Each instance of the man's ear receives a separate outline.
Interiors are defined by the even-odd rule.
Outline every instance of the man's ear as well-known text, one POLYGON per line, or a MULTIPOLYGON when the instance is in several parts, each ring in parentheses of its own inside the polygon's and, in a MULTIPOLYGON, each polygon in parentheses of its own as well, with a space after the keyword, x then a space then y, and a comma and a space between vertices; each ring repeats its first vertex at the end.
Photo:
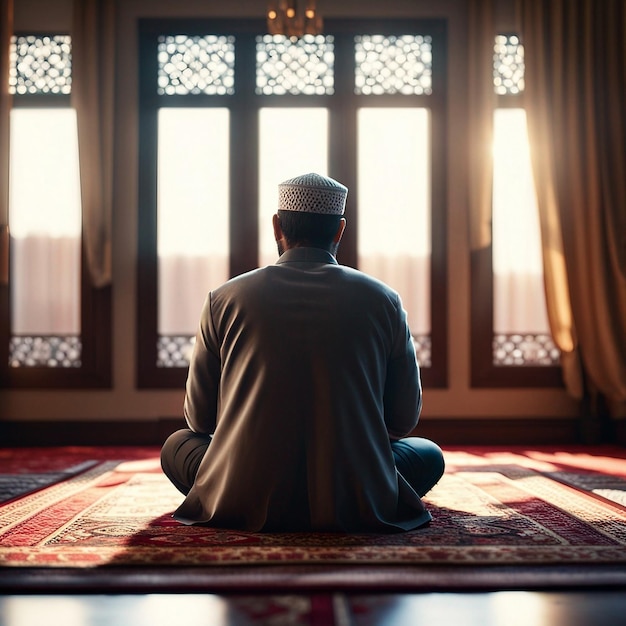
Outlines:
POLYGON ((272 220, 274 235, 276 241, 283 240, 284 236, 280 223, 279 219, 278 214, 274 214, 272 220))
POLYGON ((347 223, 345 218, 341 218, 338 228, 335 235, 333 239, 333 243, 337 245, 340 243, 342 237, 347 223))

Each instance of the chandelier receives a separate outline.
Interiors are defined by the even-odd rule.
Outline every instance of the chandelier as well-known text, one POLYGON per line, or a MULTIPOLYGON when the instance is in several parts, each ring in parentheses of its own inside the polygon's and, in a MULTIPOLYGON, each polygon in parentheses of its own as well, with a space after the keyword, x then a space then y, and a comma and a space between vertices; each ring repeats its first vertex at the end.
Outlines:
POLYGON ((316 0, 273 0, 269 0, 267 14, 267 22, 268 32, 273 35, 284 35, 290 37, 301 37, 306 34, 321 34, 322 28, 322 20, 316 9, 316 0))

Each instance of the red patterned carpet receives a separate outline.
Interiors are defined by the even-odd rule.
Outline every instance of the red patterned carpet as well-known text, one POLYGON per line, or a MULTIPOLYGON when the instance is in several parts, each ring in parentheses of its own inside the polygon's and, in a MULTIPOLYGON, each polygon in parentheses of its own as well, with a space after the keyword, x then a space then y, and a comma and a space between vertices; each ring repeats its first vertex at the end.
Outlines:
MULTIPOLYGON (((626 576, 626 450, 615 448, 588 450, 582 448, 565 451, 526 450, 502 451, 488 449, 446 450, 447 472, 425 500, 435 519, 429 527, 413 532, 390 535, 286 534, 260 534, 181 526, 170 517, 181 497, 160 472, 157 448, 60 448, 31 450, 0 450, 0 483, 6 500, 0 506, 0 582, 29 569, 50 572, 79 568, 84 573, 97 569, 100 577, 108 571, 156 571, 197 571, 209 576, 240 577, 232 585, 254 585, 251 579, 282 572, 288 580, 290 571, 315 578, 316 572, 325 572, 326 585, 346 574, 354 581, 388 580, 390 585, 411 585, 409 578, 432 581, 435 572, 448 571, 467 580, 470 572, 490 571, 491 584, 496 584, 498 572, 511 576, 511 567, 551 567, 551 573, 567 566, 571 575, 594 571, 592 567, 607 566, 612 573, 610 580, 626 576)), ((513 587, 523 578, 512 576, 513 587)))

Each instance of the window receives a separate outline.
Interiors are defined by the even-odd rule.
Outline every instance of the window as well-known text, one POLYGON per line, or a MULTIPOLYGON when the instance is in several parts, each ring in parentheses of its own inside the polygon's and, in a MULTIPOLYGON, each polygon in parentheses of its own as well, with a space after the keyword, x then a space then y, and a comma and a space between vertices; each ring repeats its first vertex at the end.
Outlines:
POLYGON ((91 289, 82 257, 82 226, 77 125, 75 110, 70 106, 71 80, 71 38, 66 35, 42 35, 28 34, 15 36, 12 43, 9 91, 13 94, 13 107, 10 118, 9 171, 9 238, 10 260, 9 285, 2 298, 2 349, 0 353, 4 384, 11 386, 66 387, 107 386, 110 379, 110 299, 107 289, 91 289))
POLYGON ((358 268, 392 285, 400 294, 407 312, 420 363, 424 367, 429 367, 432 359, 430 344, 431 317, 430 312, 431 291, 430 274, 431 228, 430 150, 430 111, 423 107, 396 109, 387 108, 360 108, 357 116, 359 217, 358 236, 358 268), (384 159, 372 158, 372 155, 394 155, 394 158, 384 159), (385 208, 390 213, 384 214, 380 208, 385 208))
POLYGON ((442 21, 326 21, 324 35, 308 35, 299 39, 265 34, 266 24, 251 20, 194 21, 142 20, 140 27, 140 159, 138 381, 140 387, 182 387, 202 305, 208 292, 232 276, 276 261, 277 255, 270 219, 276 208, 278 183, 311 170, 334 177, 348 186, 347 228, 339 253, 339 261, 379 277, 400 292, 409 316, 426 386, 446 385, 445 151, 445 28, 442 21))
POLYGON ((482 304, 485 315, 474 314, 473 378, 475 385, 538 386, 551 386, 559 383, 559 352, 552 341, 547 318, 543 279, 543 269, 539 217, 532 171, 525 110, 523 106, 524 76, 523 48, 517 35, 497 35, 494 47, 494 88, 498 102, 493 121, 492 244, 488 271, 482 273, 490 279, 481 283, 475 277, 473 295, 475 300, 484 298, 487 289, 489 310, 485 311, 487 304, 482 304))
POLYGON ((228 130, 229 112, 227 108, 163 108, 158 113, 158 181, 157 212, 158 286, 158 331, 159 341, 158 364, 164 367, 188 364, 192 336, 206 295, 201 287, 205 285, 217 286, 228 279, 228 130))

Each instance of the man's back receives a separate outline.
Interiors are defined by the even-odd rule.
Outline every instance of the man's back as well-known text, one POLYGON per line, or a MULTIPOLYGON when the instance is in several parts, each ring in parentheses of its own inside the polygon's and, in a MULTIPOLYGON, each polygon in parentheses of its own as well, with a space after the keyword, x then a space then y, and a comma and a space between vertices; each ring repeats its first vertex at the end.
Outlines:
MULTIPOLYGON (((178 515, 209 517, 213 524, 249 528, 312 528, 322 530, 378 530, 407 520, 398 520, 398 482, 388 437, 406 435, 417 423, 421 399, 419 374, 406 322, 397 294, 381 283, 357 271, 338 265, 330 253, 314 248, 295 248, 282 255, 278 263, 230 281, 211 294, 202 316, 200 350, 214 355, 213 364, 219 371, 190 371, 186 402, 186 417, 193 430, 214 434, 212 442, 200 468, 196 486, 178 515), (219 375, 219 394, 211 381, 219 375)), ((208 363, 212 359, 195 357, 193 363, 208 363)))

